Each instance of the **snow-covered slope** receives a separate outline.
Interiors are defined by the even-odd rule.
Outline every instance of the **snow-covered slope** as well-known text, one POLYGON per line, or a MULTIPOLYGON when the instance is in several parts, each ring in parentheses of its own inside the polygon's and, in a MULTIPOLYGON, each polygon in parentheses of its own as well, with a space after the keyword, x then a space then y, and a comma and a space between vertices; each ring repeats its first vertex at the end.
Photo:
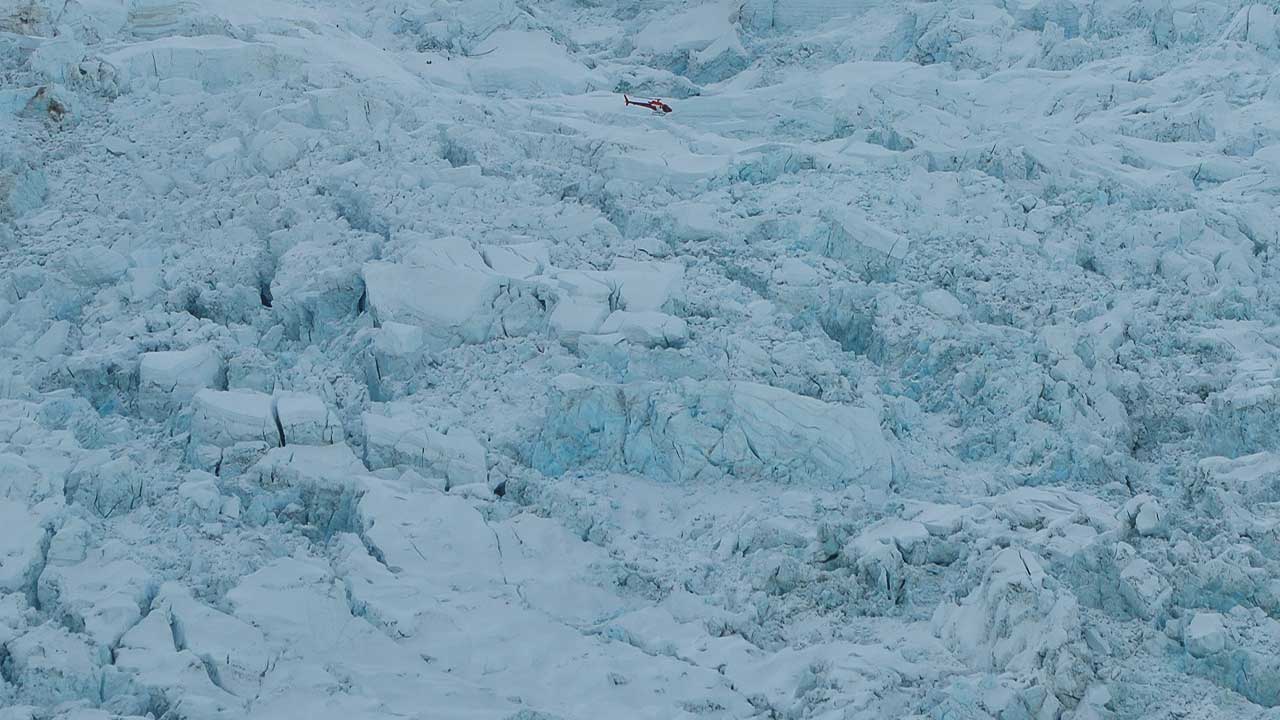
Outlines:
POLYGON ((1239 0, 749 0, 745 2, 541 0, 0 0, 0 718, 398 718, 528 720, 615 718, 1276 718, 1280 700, 1280 337, 1275 259, 1280 165, 1280 5, 1239 0), (670 101, 668 117, 623 105, 621 93, 670 101))

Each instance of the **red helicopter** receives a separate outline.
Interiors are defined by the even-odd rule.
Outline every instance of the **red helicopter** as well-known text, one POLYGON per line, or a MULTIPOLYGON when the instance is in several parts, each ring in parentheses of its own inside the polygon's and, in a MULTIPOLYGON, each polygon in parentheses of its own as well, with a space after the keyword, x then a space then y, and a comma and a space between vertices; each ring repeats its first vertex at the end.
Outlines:
POLYGON ((628 96, 624 94, 625 105, 632 105, 647 108, 655 112, 664 114, 672 112, 672 108, 661 100, 656 98, 645 102, 631 101, 628 96))

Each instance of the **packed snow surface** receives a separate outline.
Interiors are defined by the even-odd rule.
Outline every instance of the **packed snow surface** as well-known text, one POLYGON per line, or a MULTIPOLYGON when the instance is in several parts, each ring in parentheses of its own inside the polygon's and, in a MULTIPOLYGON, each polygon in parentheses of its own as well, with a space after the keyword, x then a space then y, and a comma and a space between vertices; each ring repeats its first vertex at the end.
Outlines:
POLYGON ((1280 4, 1239 0, 180 0, 0 0, 0 720, 420 719, 425 720, 768 719, 1046 720, 1280 718, 1280 282, 1274 261, 1280 242, 1280 4), (669 116, 623 105, 622 94, 671 103, 669 116))

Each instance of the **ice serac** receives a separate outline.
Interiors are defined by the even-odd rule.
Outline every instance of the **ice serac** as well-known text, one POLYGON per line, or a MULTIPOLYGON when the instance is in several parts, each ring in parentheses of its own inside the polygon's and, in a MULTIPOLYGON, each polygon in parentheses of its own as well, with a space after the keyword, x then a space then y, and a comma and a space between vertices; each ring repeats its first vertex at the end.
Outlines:
POLYGON ((558 474, 576 467, 595 465, 675 481, 730 477, 832 487, 855 484, 877 489, 887 489, 895 471, 893 454, 873 410, 827 403, 769 386, 746 382, 598 383, 574 374, 556 378, 544 427, 530 451, 532 463, 543 472, 558 474))
POLYGON ((127 456, 112 458, 108 452, 100 450, 84 454, 67 474, 66 491, 69 500, 97 516, 105 518, 126 514, 142 504, 147 477, 143 469, 127 456))
POLYGON ((20 215, 37 208, 43 203, 47 190, 46 176, 40 169, 38 163, 27 157, 16 148, 9 146, 0 151, 0 218, 9 218, 20 215))
POLYGON ((40 604, 89 636, 99 647, 110 647, 142 617, 142 610, 156 583, 147 571, 135 562, 119 556, 118 548, 109 554, 96 554, 75 565, 50 566, 39 578, 38 589, 40 604))
POLYGON ((1223 651, 1226 647, 1229 638, 1221 614, 1198 612, 1192 617, 1183 634, 1183 641, 1188 653, 1197 658, 1201 658, 1223 651))
POLYGON ((6 529, 0 536, 0 590, 8 593, 21 592, 33 589, 36 577, 41 570, 42 556, 41 543, 46 540, 45 531, 26 504, 0 497, 0 525, 6 529))
POLYGON ((496 272, 516 278, 527 278, 539 274, 550 265, 548 248, 545 242, 534 241, 507 245, 485 245, 480 249, 485 264, 496 272))
POLYGON ((610 314, 599 327, 599 332, 604 335, 617 334, 629 342, 646 347, 679 347, 685 344, 689 337, 689 328, 687 322, 680 318, 654 311, 633 312, 620 310, 610 314))
POLYGON ((492 34, 477 46, 476 53, 484 55, 467 71, 473 85, 479 92, 519 92, 523 94, 555 94, 578 93, 585 91, 596 77, 586 68, 570 59, 566 51, 544 32, 536 31, 501 30, 492 34))
POLYGON ((297 392, 280 392, 275 397, 275 410, 284 444, 319 445, 330 444, 341 440, 343 435, 341 423, 337 415, 317 395, 297 392))
POLYGON ((98 286, 111 283, 123 276, 128 269, 128 261, 123 255, 116 251, 101 245, 91 245, 74 249, 64 258, 67 275, 77 284, 88 287, 98 286))
POLYGON ((367 413, 363 415, 365 438, 365 464, 372 470, 393 467, 410 468, 442 476, 452 485, 462 485, 486 481, 487 476, 486 450, 474 433, 465 427, 457 426, 449 428, 444 432, 428 426, 411 413, 395 412, 397 408, 393 406, 389 415, 367 413))
POLYGON ((809 235, 804 242, 806 246, 828 257, 847 263, 867 280, 882 280, 893 279, 897 264, 907 255, 910 244, 910 238, 896 234, 874 222, 865 212, 856 207, 832 206, 819 211, 820 221, 809 231, 809 235))
POLYGON ((662 327, 678 335, 687 332, 687 327, 681 329, 682 320, 663 313, 674 311, 684 301, 685 268, 680 263, 647 261, 619 258, 608 271, 548 269, 543 279, 560 294, 548 320, 553 333, 571 347, 581 334, 613 333, 627 326, 636 342, 643 342, 646 338, 662 336, 662 327), (602 328, 609 316, 618 312, 628 313, 614 318, 615 329, 606 330, 602 328))
POLYGON ((275 412, 275 404, 272 395, 250 390, 234 390, 224 391, 205 389, 197 392, 193 398, 187 459, 194 467, 219 474, 236 474, 249 466, 269 448, 281 446, 285 440, 275 412))
POLYGON ((184 350, 145 352, 140 358, 138 402, 141 410, 148 415, 162 416, 190 401, 198 390, 225 388, 226 372, 222 357, 211 345, 201 345, 184 350))
POLYGON ((481 718, 510 703, 483 693, 466 680, 434 667, 419 654, 391 639, 362 616, 355 616, 344 584, 334 578, 326 563, 310 557, 283 557, 244 577, 226 596, 231 615, 252 626, 264 629, 260 651, 272 657, 254 698, 254 712, 264 717, 380 717, 420 713, 424 696, 447 698, 451 711, 463 718, 481 718), (373 694, 329 693, 325 689, 348 682, 371 689, 373 694))
POLYGON ((240 698, 250 697, 259 687, 262 675, 270 667, 272 656, 264 645, 262 632, 248 623, 209 606, 193 598, 189 590, 173 583, 167 583, 160 588, 152 605, 152 612, 160 611, 162 617, 166 618, 175 636, 175 643, 199 657, 210 675, 220 688, 240 698))
POLYGON ((374 253, 379 238, 369 233, 346 231, 320 224, 306 224, 272 233, 270 240, 272 252, 279 255, 274 275, 270 281, 269 295, 261 298, 264 303, 269 303, 284 325, 288 336, 315 342, 326 340, 340 334, 348 322, 358 314, 365 288, 359 267, 374 253))
POLYGON ((836 18, 849 16, 867 8, 868 2, 847 2, 839 0, 749 0, 741 5, 740 13, 745 26, 757 31, 767 31, 772 30, 791 31, 816 28, 836 18))
POLYGON ((376 261, 364 264, 363 277, 367 291, 369 307, 379 323, 394 322, 422 327, 425 333, 427 350, 438 351, 466 343, 480 343, 495 338, 529 334, 545 326, 547 301, 538 287, 487 271, 459 267, 417 266, 376 261))
POLYGON ((1183 659, 1190 671, 1220 686, 1241 694, 1255 704, 1272 709, 1280 706, 1280 659, 1274 651, 1274 639, 1280 630, 1280 621, 1264 615, 1249 617, 1237 611, 1227 615, 1214 612, 1194 612, 1170 623, 1169 633, 1176 638, 1179 630, 1185 655, 1183 659))
POLYGON ((104 666, 110 661, 105 648, 95 647, 83 636, 73 633, 51 621, 45 623, 6 643, 5 677, 21 687, 31 702, 50 705, 87 698, 97 700, 101 698, 100 691, 104 666))
POLYGON ((291 445, 270 450, 240 477, 246 494, 254 498, 246 511, 247 515, 259 522, 271 520, 294 523, 304 531, 326 539, 336 532, 349 531, 354 527, 354 509, 363 491, 366 469, 348 446, 339 443, 320 446, 291 445))
POLYGON ((216 478, 211 474, 194 469, 178 489, 179 504, 175 511, 175 519, 179 522, 189 522, 197 525, 218 520, 222 513, 224 502, 216 483, 216 478))
POLYGON ((210 90, 224 89, 235 79, 244 82, 250 80, 270 80, 290 64, 273 46, 263 43, 248 42, 225 36, 199 35, 194 37, 165 37, 146 42, 132 44, 109 54, 103 58, 120 70, 122 84, 132 88, 145 88, 147 84, 173 78, 193 80, 210 90))
POLYGON ((189 716, 214 720, 229 720, 244 713, 245 701, 236 697, 218 685, 207 661, 187 648, 170 612, 165 609, 157 609, 139 622, 122 637, 115 651, 114 666, 123 672, 123 676, 112 676, 108 685, 112 706, 143 711, 149 707, 181 702, 189 716))
POLYGON ((1280 443, 1276 439, 1280 434, 1280 380, 1271 368, 1250 367, 1249 363, 1232 380, 1230 385, 1210 397, 1207 410, 1201 421, 1199 431, 1207 450, 1214 455, 1237 457, 1265 450, 1280 450, 1280 443))
POLYGON ((1023 704, 1034 713, 1055 716, 1066 709, 1075 707, 1093 681, 1088 649, 1084 641, 1079 606, 1073 594, 1046 574, 1042 561, 1035 553, 1019 548, 1006 548, 996 555, 979 585, 956 606, 940 605, 934 615, 935 628, 944 642, 958 654, 985 670, 1008 674, 1027 683, 1019 689, 1023 704), (1035 692, 1036 685, 1049 693, 1035 692))
POLYGON ((194 397, 191 431, 193 444, 227 447, 239 442, 262 442, 269 446, 281 445, 280 433, 276 426, 272 396, 260 392, 238 390, 222 391, 205 389, 196 393, 194 397))

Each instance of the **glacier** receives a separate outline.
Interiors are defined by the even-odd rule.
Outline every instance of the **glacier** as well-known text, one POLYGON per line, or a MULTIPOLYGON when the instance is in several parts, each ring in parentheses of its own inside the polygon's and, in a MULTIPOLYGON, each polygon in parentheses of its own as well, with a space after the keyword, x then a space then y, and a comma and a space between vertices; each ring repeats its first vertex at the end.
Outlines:
POLYGON ((1280 281, 1275 265, 1280 187, 1280 7, 1272 0, 367 0, 0 0, 0 720, 458 719, 1114 720, 1280 716, 1280 281), (670 103, 667 116, 624 105, 622 95, 670 103))

